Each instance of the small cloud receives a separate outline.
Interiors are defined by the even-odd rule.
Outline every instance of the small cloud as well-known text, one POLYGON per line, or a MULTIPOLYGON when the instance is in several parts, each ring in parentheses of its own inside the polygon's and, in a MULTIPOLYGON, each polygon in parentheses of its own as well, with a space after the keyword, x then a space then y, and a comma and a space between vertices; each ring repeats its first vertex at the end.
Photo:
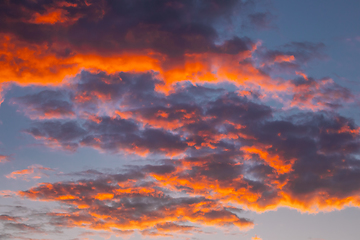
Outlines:
POLYGON ((262 240, 262 238, 261 238, 256 235, 255 236, 254 238, 253 236, 251 240, 262 240))
POLYGON ((9 156, 5 155, 0 155, 0 163, 8 162, 9 160, 9 156))
POLYGON ((17 195, 17 193, 10 190, 1 190, 0 193, 0 197, 5 198, 7 198, 12 197, 17 195))
POLYGON ((31 166, 30 166, 26 169, 15 171, 7 175, 6 174, 6 178, 11 179, 20 179, 28 181, 30 179, 39 179, 45 176, 46 178, 49 175, 44 172, 50 171, 54 171, 53 169, 44 167, 40 165, 33 165, 31 166))

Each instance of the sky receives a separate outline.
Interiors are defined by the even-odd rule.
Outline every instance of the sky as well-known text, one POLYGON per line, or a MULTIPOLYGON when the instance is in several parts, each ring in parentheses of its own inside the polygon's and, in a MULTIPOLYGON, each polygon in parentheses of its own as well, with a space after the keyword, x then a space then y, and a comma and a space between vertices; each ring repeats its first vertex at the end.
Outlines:
POLYGON ((268 0, 2 0, 0 7, 0 239, 39 240, 51 239, 88 240, 198 239, 261 240, 357 240, 359 235, 360 203, 360 37, 360 2, 356 0, 337 1, 333 0, 302 1, 268 0))

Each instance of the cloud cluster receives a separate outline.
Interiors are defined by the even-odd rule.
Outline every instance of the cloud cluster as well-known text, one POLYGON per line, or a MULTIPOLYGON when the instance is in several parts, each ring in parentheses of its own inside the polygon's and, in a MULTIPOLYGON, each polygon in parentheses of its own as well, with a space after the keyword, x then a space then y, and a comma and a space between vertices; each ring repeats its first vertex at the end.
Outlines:
MULTIPOLYGON (((136 74, 122 73, 111 75, 96 73, 83 72, 77 78, 77 82, 63 89, 71 98, 71 103, 78 117, 74 119, 66 115, 61 118, 46 119, 39 117, 32 127, 24 131, 48 146, 74 151, 80 147, 92 147, 103 152, 114 152, 133 153, 143 156, 150 155, 177 156, 178 160, 166 166, 172 169, 165 177, 151 174, 155 179, 171 189, 182 189, 188 194, 204 194, 203 197, 241 204, 252 210, 261 211, 282 206, 286 206, 305 211, 315 212, 359 204, 359 170, 360 128, 350 119, 331 111, 302 111, 301 113, 285 110, 281 111, 265 104, 258 95, 237 90, 233 91, 209 85, 208 87, 189 84, 182 84, 175 86, 174 90, 167 94, 155 91, 158 80, 154 74, 136 74)), ((37 103, 37 112, 43 114, 47 108, 46 104, 37 103)), ((40 99, 47 104, 56 94, 52 94, 40 99)), ((22 97, 26 99, 34 99, 43 92, 22 97)), ((53 108, 57 109, 56 104, 62 105, 61 101, 53 101, 53 108)), ((34 102, 28 101, 29 106, 30 110, 34 102)), ((299 85, 308 83, 298 81, 299 85)))
MULTIPOLYGON (((296 95, 292 105, 313 108, 318 102, 324 108, 332 107, 333 102, 329 103, 329 94, 334 92, 338 95, 335 101, 349 100, 349 96, 343 97, 341 88, 328 85, 323 91, 321 82, 316 84, 316 91, 312 88, 305 100, 299 101, 299 95, 307 90, 291 82, 270 77, 272 72, 283 71, 293 74, 312 59, 324 59, 323 43, 295 42, 290 43, 277 50, 268 50, 249 38, 236 36, 229 26, 250 22, 252 26, 266 28, 271 18, 269 12, 256 12, 257 1, 242 1, 238 0, 224 1, 160 1, 126 1, 98 0, 100 1, 70 1, 4 2, 2 19, 4 23, 0 28, 0 43, 1 61, 4 66, 0 71, 1 83, 15 82, 20 85, 62 85, 85 69, 95 72, 103 71, 110 75, 119 72, 130 72, 143 73, 152 71, 157 73, 161 81, 156 84, 156 89, 165 92, 171 91, 173 84, 183 81, 190 81, 194 83, 230 81, 238 86, 255 89, 259 87, 266 92, 279 92, 288 95, 284 101, 296 95), (325 90, 327 94, 323 104, 322 97, 325 90), (260 60, 260 67, 255 63, 260 60)), ((61 112, 73 115, 73 108, 60 92, 47 105, 48 109, 45 113, 49 115, 57 115, 61 112), (52 101, 63 101, 63 106, 53 110, 52 101)), ((33 118, 36 113, 36 102, 28 112, 33 118)), ((35 99, 18 99, 18 102, 25 101, 38 101, 35 99)), ((37 98, 50 93, 43 92, 37 98)))
MULTIPOLYGON (((259 212, 280 207, 289 207, 305 212, 329 211, 350 206, 360 207, 360 127, 352 120, 336 112, 356 97, 350 91, 327 77, 318 79, 306 75, 304 65, 326 58, 323 43, 292 42, 276 49, 267 49, 261 42, 237 34, 236 25, 265 29, 271 27, 272 13, 255 11, 258 1, 221 0, 77 0, 39 1, 5 1, 0 4, 0 63, 0 94, 13 83, 26 90, 26 95, 13 98, 10 102, 33 121, 23 132, 33 137, 35 141, 51 148, 73 152, 81 148, 94 148, 105 154, 135 154, 157 160, 140 166, 132 165, 114 172, 102 172, 95 170, 73 173, 75 180, 43 183, 17 194, 28 199, 61 203, 63 211, 48 211, 43 215, 49 225, 56 228, 79 227, 119 234, 130 234, 137 231, 146 236, 173 236, 177 234, 202 233, 203 226, 236 227, 245 231, 255 224, 243 216, 243 208, 259 212)), ((6 230, 25 232, 43 232, 42 227, 24 222, 22 218, 3 214, 0 219, 6 230)), ((29 168, 7 174, 8 178, 40 178, 52 169, 33 164, 29 168)), ((8 161, 8 156, 0 155, 0 162, 8 161)), ((14 195, 4 191, 3 196, 14 195)))
MULTIPOLYGON (((221 35, 219 30, 232 22, 232 16, 244 16, 256 10, 252 1, 219 1, 215 0, 207 1, 165 1, 161 0, 153 1, 134 1, 130 2, 126 0, 116 1, 110 0, 88 1, 66 1, 6 2, 2 3, 2 25, 0 29, 0 51, 2 55, 1 60, 5 67, 0 72, 2 82, 14 81, 21 85, 38 84, 60 84, 66 76, 76 75, 81 69, 98 69, 111 73, 118 71, 133 71, 140 72, 153 70, 161 73, 168 82, 182 81, 186 78, 199 79, 205 80, 207 76, 217 77, 210 72, 215 65, 226 71, 226 66, 221 66, 223 59, 229 63, 236 64, 237 59, 249 54, 254 46, 253 41, 245 37, 241 38, 233 35, 225 39, 221 35), (213 58, 209 62, 208 57, 213 58)), ((249 66, 251 71, 256 71, 249 66)))
MULTIPOLYGON (((143 235, 172 235, 172 232, 188 233, 201 230, 191 224, 199 224, 213 226, 236 226, 242 229, 252 228, 253 224, 249 219, 239 217, 235 212, 236 208, 228 208, 219 201, 199 196, 193 196, 185 195, 176 197, 157 182, 149 174, 156 174, 162 175, 172 171, 173 166, 169 169, 165 166, 147 166, 142 169, 132 169, 123 173, 114 174, 98 173, 98 178, 67 182, 60 182, 53 184, 44 184, 26 191, 19 192, 20 195, 34 200, 57 201, 67 206, 67 212, 54 212, 48 213, 52 225, 63 227, 82 227, 99 230, 105 230, 111 232, 116 230, 127 231, 140 230, 143 235)), ((82 176, 91 172, 72 174, 82 176)))

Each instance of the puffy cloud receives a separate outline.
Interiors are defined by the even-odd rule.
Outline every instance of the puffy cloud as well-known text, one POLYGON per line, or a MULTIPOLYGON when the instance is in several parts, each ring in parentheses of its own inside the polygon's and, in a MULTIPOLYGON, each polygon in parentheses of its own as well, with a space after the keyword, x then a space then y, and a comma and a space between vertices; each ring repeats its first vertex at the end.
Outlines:
MULTIPOLYGON (((184 123, 171 131, 179 130, 184 135, 194 133, 202 139, 193 146, 188 143, 189 154, 194 155, 141 166, 130 166, 118 173, 104 173, 94 170, 70 174, 83 180, 68 182, 45 183, 18 194, 34 200, 55 201, 68 207, 67 213, 51 212, 51 224, 62 227, 75 226, 112 231, 113 227, 122 231, 139 230, 145 235, 158 236, 169 236, 168 228, 181 233, 200 231, 193 225, 228 226, 235 225, 242 229, 246 229, 252 226, 251 221, 237 216, 243 212, 232 206, 236 204, 260 212, 280 207, 288 207, 307 212, 327 211, 352 206, 359 206, 360 180, 360 164, 357 158, 360 147, 359 127, 351 120, 334 113, 324 112, 289 116, 281 118, 273 116, 271 109, 263 105, 256 104, 243 97, 227 93, 218 99, 202 105, 209 109, 199 111, 201 124, 184 123), (228 136, 235 133, 236 137, 228 136), (222 135, 217 140, 216 135, 222 135)), ((99 142, 96 147, 101 147, 103 142, 116 145, 123 134, 127 135, 139 129, 135 123, 122 119, 101 118, 99 122, 94 121, 85 124, 93 133, 114 134, 111 138, 99 142)), ((167 140, 140 146, 153 151, 159 146, 167 146, 172 142, 167 140)), ((78 134, 58 137, 65 142, 80 139, 78 134)), ((127 150, 130 145, 120 145, 127 150)), ((188 142, 194 139, 187 137, 188 142)), ((82 139, 77 142, 84 144, 82 139)))
POLYGON ((42 119, 61 118, 68 118, 74 117, 75 114, 73 108, 72 104, 66 99, 66 94, 59 91, 45 90, 36 94, 23 96, 23 97, 14 98, 13 103, 20 105, 23 112, 32 119, 36 119, 38 118, 42 119))
MULTIPOLYGON (((316 44, 308 42, 292 42, 275 51, 259 48, 258 44, 246 37, 241 37, 222 31, 235 21, 243 21, 242 15, 249 19, 253 25, 265 27, 270 21, 270 12, 255 12, 256 1, 191 1, 151 1, 134 1, 130 4, 127 0, 116 1, 108 0, 99 1, 67 1, 5 2, 2 5, 3 12, 2 17, 4 24, 0 27, 1 37, 0 43, 1 61, 4 66, 0 72, 2 82, 14 82, 21 85, 62 85, 85 69, 95 73, 101 71, 111 74, 122 72, 142 73, 152 71, 157 73, 159 81, 155 83, 156 90, 167 92, 172 89, 172 84, 182 81, 202 82, 220 82, 226 80, 232 82, 238 86, 253 88, 259 86, 267 91, 295 92, 296 102, 302 107, 308 107, 303 101, 299 101, 303 89, 296 88, 290 83, 269 78, 267 66, 274 70, 279 65, 293 66, 297 69, 311 59, 323 57, 323 43, 316 44), (257 68, 252 55, 255 51, 266 67, 257 68)), ((77 100, 81 101, 101 99, 105 100, 114 95, 117 87, 124 86, 114 78, 104 77, 111 81, 105 86, 106 82, 99 80, 104 74, 96 76, 81 76, 94 79, 79 85, 77 100), (91 82, 96 91, 84 92, 91 82)), ((42 100, 41 106, 33 102, 28 113, 32 117, 73 117, 72 105, 59 96, 55 99, 42 100)), ((22 101, 36 101, 34 97, 43 98, 47 93, 43 92, 22 101)), ((317 92, 330 91, 326 88, 317 92)), ((328 106, 334 103, 321 103, 328 106)), ((319 94, 314 94, 317 100, 319 94)))
POLYGON ((35 127, 30 128, 27 132, 37 138, 42 140, 51 147, 61 147, 70 150, 75 150, 80 146, 90 146, 102 150, 115 152, 123 150, 138 153, 141 155, 150 152, 163 152, 168 154, 181 152, 185 150, 187 145, 181 137, 165 130, 148 128, 141 129, 132 121, 118 118, 102 117, 97 117, 98 122, 88 121, 82 126, 78 123, 74 121, 65 122, 55 121, 49 121, 37 123, 35 127))
POLYGON ((106 1, 79 1, 75 3, 68 1, 59 1, 20 3, 4 3, 2 16, 4 24, 0 31, 13 34, 26 41, 47 42, 54 40, 64 43, 69 43, 75 47, 84 50, 84 43, 94 49, 102 51, 120 51, 126 49, 150 49, 169 55, 182 55, 186 52, 194 53, 208 51, 221 51, 213 42, 219 36, 213 24, 234 14, 246 6, 244 2, 234 0, 224 2, 215 0, 207 1, 151 1, 134 1, 130 3, 125 0, 118 1, 108 0, 106 1), (92 35, 94 31, 101 31, 105 37, 92 35), (65 37, 60 38, 56 35, 62 31, 65 37), (32 37, 32 33, 38 33, 32 37))
MULTIPOLYGON (((244 213, 238 206, 260 212, 281 207, 291 207, 300 211, 315 212, 360 205, 360 178, 359 152, 360 146, 360 130, 353 120, 340 115, 335 111, 356 97, 350 91, 328 78, 316 79, 306 75, 303 66, 313 60, 326 58, 323 43, 293 42, 272 50, 244 36, 237 36, 230 26, 251 24, 259 28, 269 28, 271 13, 254 11, 256 1, 235 1, 202 0, 170 1, 126 0, 66 1, 8 1, 1 3, 0 50, 0 93, 11 81, 20 86, 34 86, 27 95, 11 99, 18 109, 35 122, 24 131, 47 146, 74 151, 82 147, 90 147, 106 153, 135 153, 142 156, 150 154, 156 159, 171 158, 148 163, 142 166, 129 166, 114 173, 103 173, 98 170, 90 170, 66 175, 82 179, 41 184, 17 194, 33 200, 59 202, 65 211, 50 211, 45 214, 46 222, 54 228, 79 227, 119 234, 130 234, 136 231, 149 236, 170 236, 176 234, 201 233, 203 226, 237 227, 244 230, 253 227, 252 221, 239 216, 244 213), (276 75, 290 74, 288 78, 276 75)), ((38 226, 9 215, 1 215, 0 219, 7 228, 13 231, 28 232, 42 231, 38 226)), ((8 178, 39 178, 52 169, 35 165, 7 175, 8 178)), ((1 192, 1 196, 13 196, 14 192, 1 192)), ((9 158, 0 154, 0 163, 9 158)))
MULTIPOLYGON (((128 152, 143 155, 154 153, 181 157, 177 164, 173 163, 165 166, 152 166, 151 176, 164 186, 171 186, 171 189, 182 189, 189 194, 204 194, 204 198, 209 198, 209 191, 212 197, 244 205, 251 209, 258 211, 286 206, 310 212, 343 207, 349 205, 357 206, 359 188, 357 179, 359 167, 357 156, 360 145, 359 127, 351 120, 333 112, 319 111, 315 109, 311 112, 304 111, 300 114, 295 114, 290 111, 279 111, 265 104, 259 97, 211 85, 207 87, 188 84, 178 85, 168 94, 160 93, 155 90, 157 79, 153 74, 135 74, 121 73, 113 75, 83 72, 73 84, 68 88, 75 108, 81 110, 76 114, 82 117, 70 120, 39 120, 30 128, 25 131, 51 147, 59 147, 73 151, 80 147, 92 147, 104 152, 128 152)), ((300 88, 305 87, 320 91, 322 85, 311 78, 294 80, 293 85, 300 88)), ((331 100, 328 95, 337 91, 347 91, 328 81, 330 94, 322 91, 319 97, 331 100)), ((99 176, 96 172, 91 171, 83 174, 99 176)), ((305 100, 313 104, 322 105, 314 100, 305 100)), ((344 97, 349 94, 344 93, 339 96, 344 97)), ((110 193, 103 198, 112 197, 110 193)), ((302 92, 312 92, 307 89, 302 92)))
POLYGON ((78 122, 71 121, 63 123, 56 121, 48 121, 43 123, 38 127, 33 127, 27 130, 28 133, 39 139, 43 139, 47 140, 48 145, 54 147, 62 147, 69 150, 73 150, 77 148, 78 144, 75 140, 80 140, 87 132, 76 123, 78 122))
MULTIPOLYGON (((250 7, 248 3, 240 1, 180 1, 134 1, 130 4, 127 0, 122 1, 102 0, 100 1, 71 1, 3 2, 2 7, 2 20, 4 24, 0 27, 1 37, 0 51, 2 55, 1 60, 5 67, 0 71, 2 82, 14 81, 21 85, 38 84, 46 85, 51 84, 59 84, 68 76, 73 76, 83 69, 97 69, 111 73, 119 71, 131 71, 142 72, 151 70, 160 72, 166 83, 170 84, 190 78, 195 81, 210 81, 206 78, 220 79, 225 73, 218 75, 211 73, 214 67, 220 68, 220 72, 228 72, 227 64, 238 64, 238 60, 252 51, 254 44, 249 38, 232 36, 223 40, 218 31, 219 24, 223 25, 231 22, 231 16, 235 16, 244 11, 254 12, 254 8, 250 7), (92 34, 99 31, 103 34, 92 34)), ((251 75, 258 74, 255 69, 247 65, 240 73, 251 75)))

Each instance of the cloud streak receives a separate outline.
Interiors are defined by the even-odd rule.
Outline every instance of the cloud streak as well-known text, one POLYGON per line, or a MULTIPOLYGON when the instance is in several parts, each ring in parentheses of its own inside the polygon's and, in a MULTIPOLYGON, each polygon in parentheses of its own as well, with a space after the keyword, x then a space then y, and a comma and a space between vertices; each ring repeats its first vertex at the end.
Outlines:
POLYGON ((6 178, 11 179, 21 179, 25 180, 32 179, 39 179, 45 176, 46 177, 50 176, 45 172, 54 171, 53 169, 44 167, 40 165, 33 165, 31 166, 30 166, 26 169, 15 171, 5 176, 6 178))

